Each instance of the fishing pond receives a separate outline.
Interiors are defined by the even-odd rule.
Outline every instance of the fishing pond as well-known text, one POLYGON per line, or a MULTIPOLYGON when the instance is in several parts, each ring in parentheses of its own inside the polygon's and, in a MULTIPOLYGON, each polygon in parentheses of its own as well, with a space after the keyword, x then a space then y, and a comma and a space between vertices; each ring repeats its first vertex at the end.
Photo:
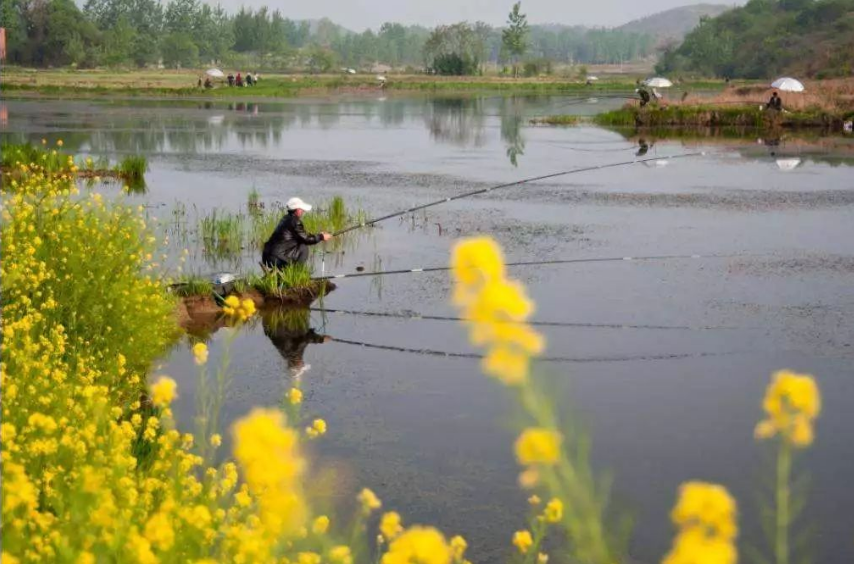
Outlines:
MULTIPOLYGON (((824 399, 814 444, 798 461, 798 470, 809 477, 809 498, 799 522, 811 530, 810 555, 815 562, 842 563, 854 560, 854 491, 845 477, 854 475, 853 411, 854 395, 854 138, 807 133, 667 136, 590 126, 552 127, 530 125, 537 116, 572 113, 587 115, 622 105, 620 97, 589 100, 558 96, 413 96, 301 98, 260 103, 180 100, 91 100, 5 99, 3 141, 63 140, 67 151, 117 159, 133 153, 148 157, 146 186, 126 197, 142 207, 165 237, 163 269, 207 274, 259 270, 257 251, 213 252, 193 228, 212 213, 244 214, 250 197, 267 210, 295 195, 316 204, 338 196, 370 218, 473 190, 570 169, 656 158, 635 164, 563 176, 458 200, 360 230, 313 259, 315 275, 447 266, 454 241, 466 236, 491 235, 502 245, 508 262, 614 258, 610 261, 512 267, 509 273, 527 286, 548 345, 537 370, 549 379, 556 405, 567 416, 582 422, 591 440, 594 467, 613 476, 612 505, 634 518, 629 552, 637 562, 656 563, 669 548, 673 531, 668 517, 680 483, 693 478, 725 484, 739 501, 740 546, 764 546, 755 496, 769 480, 770 451, 752 437, 771 372, 785 367, 815 375, 824 399)), ((328 421, 329 433, 310 445, 318 467, 335 470, 333 503, 346 505, 362 485, 371 488, 409 523, 430 523, 469 540, 472 562, 506 561, 513 532, 524 525, 527 495, 517 484, 511 404, 503 387, 481 374, 476 352, 455 316, 447 271, 346 278, 310 312, 257 317, 233 336, 227 329, 205 333, 214 367, 229 339, 230 377, 218 417, 227 448, 230 424, 256 406, 276 406, 297 377, 305 395, 303 411, 328 421)), ((174 409, 180 426, 191 430, 197 409, 198 372, 186 340, 165 354, 155 373, 172 375, 180 387, 174 409)), ((107 196, 120 197, 119 186, 97 186, 107 196)))

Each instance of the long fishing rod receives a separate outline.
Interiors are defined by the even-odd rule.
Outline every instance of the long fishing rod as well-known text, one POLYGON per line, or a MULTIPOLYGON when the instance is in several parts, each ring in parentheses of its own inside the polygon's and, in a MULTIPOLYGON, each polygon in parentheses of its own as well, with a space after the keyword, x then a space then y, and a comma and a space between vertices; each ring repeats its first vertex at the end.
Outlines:
MULTIPOLYGON (((536 357, 535 361, 541 362, 568 363, 588 363, 673 360, 742 354, 749 354, 754 351, 724 351, 722 352, 669 353, 612 356, 590 356, 584 357, 552 356, 536 357)), ((415 348, 366 342, 332 337, 331 342, 344 344, 372 349, 451 358, 483 359, 484 355, 476 353, 455 352, 424 348, 415 348)))
MULTIPOLYGON (((632 256, 567 259, 558 259, 535 261, 521 261, 504 263, 507 267, 592 263, 615 262, 632 262, 689 259, 730 258, 749 256, 744 254, 712 255, 688 254, 684 255, 665 255, 630 257, 632 256)), ((313 280, 334 280, 348 278, 414 273, 423 273, 449 271, 453 267, 445 266, 363 272, 357 272, 313 277, 313 280)))
MULTIPOLYGON (((739 327, 706 325, 708 326, 672 325, 632 324, 622 323, 605 323, 569 322, 538 320, 530 320, 523 323, 527 325, 548 327, 593 328, 620 329, 669 330, 704 330, 727 329, 743 329, 739 327)), ((472 321, 468 318, 451 316, 429 315, 409 311, 399 312, 365 311, 361 310, 337 309, 318 307, 309 307, 310 311, 326 314, 338 314, 371 317, 390 318, 413 320, 417 319, 424 320, 457 322, 472 321)), ((516 322, 508 321, 512 324, 516 322)))
POLYGON ((671 156, 654 157, 650 158, 577 168, 573 169, 524 179, 468 192, 454 196, 445 198, 386 215, 356 224, 333 233, 333 236, 339 236, 354 230, 374 225, 383 221, 435 206, 461 199, 490 192, 495 190, 524 185, 533 182, 578 173, 618 167, 659 160, 684 158, 704 155, 706 152, 698 152, 684 153, 671 156))

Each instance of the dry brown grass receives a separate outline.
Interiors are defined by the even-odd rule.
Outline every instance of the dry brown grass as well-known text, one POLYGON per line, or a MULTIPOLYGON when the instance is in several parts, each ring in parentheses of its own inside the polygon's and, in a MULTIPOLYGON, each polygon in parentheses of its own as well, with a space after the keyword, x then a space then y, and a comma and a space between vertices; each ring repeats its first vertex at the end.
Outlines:
MULTIPOLYGON (((805 93, 778 92, 783 100, 783 107, 791 111, 818 110, 828 112, 835 112, 854 109, 854 78, 840 79, 804 81, 805 93)), ((700 103, 710 105, 757 105, 766 103, 775 89, 762 86, 741 86, 728 88, 716 95, 700 98, 690 96, 683 101, 677 100, 670 101, 671 104, 695 105, 700 103)))

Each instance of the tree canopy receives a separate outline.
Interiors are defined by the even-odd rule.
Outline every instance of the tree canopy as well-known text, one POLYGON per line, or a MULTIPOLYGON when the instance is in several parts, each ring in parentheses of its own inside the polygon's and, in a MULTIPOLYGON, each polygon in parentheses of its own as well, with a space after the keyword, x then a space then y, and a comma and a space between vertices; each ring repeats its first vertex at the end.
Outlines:
POLYGON ((745 6, 728 11, 715 18, 704 18, 696 28, 686 36, 682 44, 665 52, 657 68, 661 73, 688 73, 709 76, 756 78, 770 78, 785 74, 812 77, 850 76, 854 67, 854 0, 750 0, 745 6))
POLYGON ((378 63, 395 68, 429 68, 444 74, 471 74, 480 72, 485 64, 523 63, 527 73, 549 72, 553 64, 609 63, 651 56, 654 42, 650 36, 614 30, 548 25, 529 25, 517 2, 510 11, 507 28, 496 28, 481 22, 459 22, 430 29, 391 22, 384 23, 377 29, 355 33, 325 18, 314 22, 292 20, 280 10, 243 7, 233 14, 199 0, 84 0, 81 9, 74 0, 0 0, 0 15, 7 34, 7 62, 27 66, 146 66, 161 63, 168 67, 207 65, 283 69, 306 69, 318 72, 334 71, 342 67, 370 70, 378 63))

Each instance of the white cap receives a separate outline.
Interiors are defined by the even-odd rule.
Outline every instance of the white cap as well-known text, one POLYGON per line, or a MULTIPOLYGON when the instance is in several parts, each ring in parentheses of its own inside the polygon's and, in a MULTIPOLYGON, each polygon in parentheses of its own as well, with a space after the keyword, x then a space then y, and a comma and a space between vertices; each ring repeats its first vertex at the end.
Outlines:
POLYGON ((297 197, 293 197, 287 201, 286 206, 288 210, 295 210, 300 209, 307 212, 311 211, 312 206, 304 202, 301 198, 297 197))

